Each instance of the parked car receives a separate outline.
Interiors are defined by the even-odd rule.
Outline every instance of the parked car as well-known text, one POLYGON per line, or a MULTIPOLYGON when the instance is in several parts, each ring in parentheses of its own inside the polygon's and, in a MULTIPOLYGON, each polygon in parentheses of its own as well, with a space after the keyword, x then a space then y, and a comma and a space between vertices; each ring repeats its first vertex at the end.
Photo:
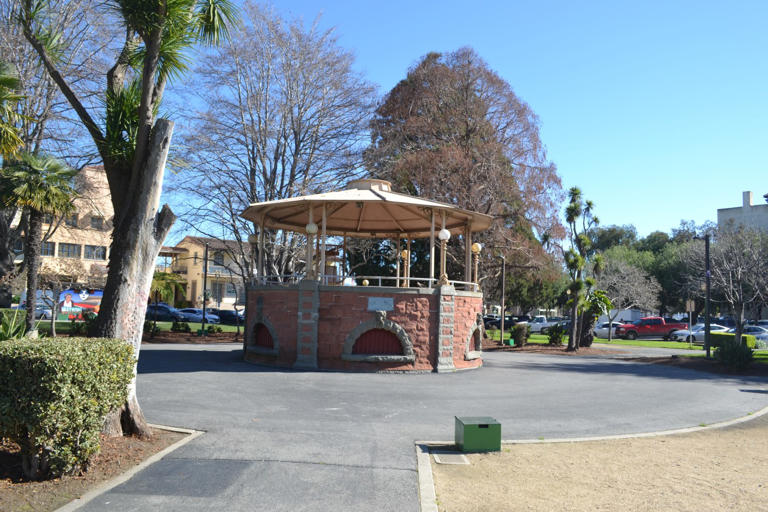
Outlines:
MULTIPOLYGON (((501 318, 496 318, 498 319, 488 321, 485 325, 486 330, 493 329, 501 329, 501 318)), ((507 330, 511 329, 516 323, 513 316, 506 314, 504 322, 504 329, 507 330)))
POLYGON ((665 319, 660 317, 645 317, 630 324, 622 324, 616 330, 616 335, 625 339, 633 340, 639 337, 661 336, 665 340, 669 339, 674 331, 689 328, 686 322, 669 322, 665 319))
POLYGON ((609 330, 611 330, 611 336, 612 338, 616 337, 616 329, 623 323, 617 322, 604 322, 595 327, 593 333, 595 337, 600 338, 607 339, 609 336, 609 330))
MULTIPOLYGON (((695 324, 691 330, 683 329, 675 331, 669 336, 672 341, 703 341, 705 337, 705 324, 695 324)), ((726 332, 730 328, 717 324, 710 324, 710 332, 726 332)))
MULTIPOLYGON (((50 320, 52 316, 52 310, 51 308, 41 304, 37 304, 35 308, 35 319, 41 319, 50 320)), ((26 306, 22 304, 14 307, 12 309, 24 310, 24 315, 26 315, 26 306)))
POLYGON ((221 324, 232 325, 244 325, 245 319, 244 311, 245 310, 241 309, 236 312, 233 310, 220 309, 214 308, 206 310, 208 311, 217 316, 218 316, 221 324))
POLYGON ((568 320, 563 320, 541 329, 541 334, 548 334, 551 329, 556 326, 562 327, 565 333, 570 334, 571 328, 571 319, 566 319, 568 320))
MULTIPOLYGON (((202 322, 203 318, 203 310, 198 308, 186 308, 178 310, 184 317, 184 321, 189 322, 194 322, 198 323, 202 322)), ((205 318, 207 323, 214 324, 220 323, 220 319, 219 316, 211 312, 213 310, 206 308, 205 318)))
MULTIPOLYGON (((754 335, 757 339, 768 341, 768 327, 765 327, 757 325, 747 325, 742 330, 742 334, 754 335)), ((735 328, 733 328, 726 331, 730 333, 735 333, 735 328)))
POLYGON ((548 327, 562 320, 561 318, 557 317, 552 317, 548 318, 543 315, 536 316, 529 322, 531 333, 543 332, 548 327))
POLYGON ((146 320, 159 321, 185 321, 184 316, 180 311, 166 304, 151 304, 147 306, 146 316, 146 320))

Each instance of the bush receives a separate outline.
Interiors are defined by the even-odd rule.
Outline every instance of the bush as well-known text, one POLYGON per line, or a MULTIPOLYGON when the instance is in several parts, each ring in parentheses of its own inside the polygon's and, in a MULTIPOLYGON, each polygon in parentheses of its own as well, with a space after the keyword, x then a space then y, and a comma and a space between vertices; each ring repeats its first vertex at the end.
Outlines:
POLYGON ((564 328, 561 324, 555 324, 548 329, 548 340, 550 345, 562 345, 566 334, 566 330, 564 328))
POLYGON ((511 336, 514 341, 515 345, 519 346, 523 346, 526 344, 530 334, 530 328, 528 324, 516 324, 512 329, 511 336))
POLYGON ((223 330, 220 326, 216 325, 210 325, 207 328, 207 332, 210 334, 217 333, 221 333, 224 331, 223 330))
MULTIPOLYGON (((735 334, 731 333, 711 332, 710 335, 710 347, 719 347, 723 346, 724 342, 728 342, 733 343, 735 340, 735 334)), ((748 348, 753 349, 756 347, 756 337, 753 335, 742 334, 742 341, 748 348)))
POLYGON ((187 322, 180 322, 174 321, 170 329, 173 332, 182 332, 189 333, 191 332, 191 328, 187 322))
POLYGON ((95 323, 98 315, 92 311, 82 311, 82 321, 77 321, 74 317, 71 321, 70 335, 81 336, 86 336, 91 329, 91 328, 95 323))
POLYGON ((754 357, 753 350, 744 343, 737 343, 734 341, 725 341, 722 345, 715 350, 715 358, 717 359, 726 366, 738 368, 744 368, 750 364, 754 357))
POLYGON ((145 320, 143 327, 143 332, 147 334, 152 335, 157 334, 163 330, 158 326, 151 320, 145 320))
POLYGON ((132 347, 121 340, 108 339, 58 338, 33 340, 25 339, 10 341, 0 344, 0 437, 7 438, 21 446, 22 468, 26 478, 36 479, 76 473, 86 468, 89 458, 98 452, 100 431, 106 414, 124 403, 135 361, 132 347))

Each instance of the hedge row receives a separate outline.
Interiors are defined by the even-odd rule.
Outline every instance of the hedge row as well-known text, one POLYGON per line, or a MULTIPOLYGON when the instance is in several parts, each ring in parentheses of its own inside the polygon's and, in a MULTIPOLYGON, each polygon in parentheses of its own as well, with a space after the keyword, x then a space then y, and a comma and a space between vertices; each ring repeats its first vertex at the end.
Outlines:
MULTIPOLYGON (((735 333, 730 333, 710 332, 710 347, 719 347, 723 345, 723 342, 733 342, 735 339, 735 333)), ((742 334, 742 340, 748 348, 753 349, 756 347, 756 337, 753 335, 742 334)))
POLYGON ((132 347, 123 341, 111 339, 58 338, 34 340, 24 339, 0 342, 0 436, 12 440, 20 446, 24 473, 27 478, 37 479, 75 473, 86 468, 89 458, 98 452, 100 432, 104 418, 109 411, 122 405, 126 398, 127 386, 133 375, 134 360, 132 347))

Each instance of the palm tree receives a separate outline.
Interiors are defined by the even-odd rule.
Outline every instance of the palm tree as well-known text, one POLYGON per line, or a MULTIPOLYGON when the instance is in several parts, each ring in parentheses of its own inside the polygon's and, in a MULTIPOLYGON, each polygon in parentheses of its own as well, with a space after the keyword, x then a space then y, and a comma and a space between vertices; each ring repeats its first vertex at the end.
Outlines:
POLYGON ((35 336, 34 320, 40 265, 40 253, 42 238, 43 217, 48 214, 55 215, 65 214, 73 208, 71 201, 75 193, 71 183, 72 179, 77 172, 55 158, 48 156, 39 156, 28 153, 22 153, 19 159, 11 162, 0 177, 0 200, 4 206, 27 209, 29 217, 24 250, 25 263, 27 268, 27 296, 26 327, 29 334, 35 336))
POLYGON ((183 295, 184 291, 183 282, 177 274, 166 272, 154 272, 153 279, 151 285, 151 296, 155 298, 167 303, 172 303, 174 299, 177 295, 183 295))
POLYGON ((14 107, 23 97, 15 92, 19 89, 20 82, 18 78, 11 68, 7 63, 0 61, 0 155, 4 158, 15 156, 19 148, 23 142, 20 137, 16 128, 15 123, 19 117, 14 107))

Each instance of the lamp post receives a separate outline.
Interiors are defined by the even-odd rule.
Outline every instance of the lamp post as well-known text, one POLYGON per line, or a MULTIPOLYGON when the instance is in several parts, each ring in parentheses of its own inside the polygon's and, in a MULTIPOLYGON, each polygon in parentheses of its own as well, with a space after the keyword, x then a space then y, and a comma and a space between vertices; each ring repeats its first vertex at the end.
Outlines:
POLYGON ((438 235, 441 245, 441 258, 440 263, 441 269, 441 273, 438 284, 441 286, 447 285, 449 284, 448 279, 446 267, 446 255, 447 243, 450 238, 450 232, 444 226, 440 231, 438 235))
POLYGON ((203 266, 204 264, 203 275, 203 294, 202 315, 201 333, 205 336, 206 320, 206 313, 207 293, 208 295, 207 286, 208 264, 208 250, 209 248, 207 243, 205 243, 204 248, 204 259, 203 266))
MULTIPOLYGON (((403 282, 403 287, 409 287, 410 267, 410 253, 407 249, 403 249, 400 254, 403 261, 403 276, 402 274, 403 282)), ((398 287, 400 287, 400 283, 398 281, 398 287)))
MULTIPOLYGON (((256 259, 257 247, 259 239, 259 236, 254 233, 248 236, 248 242, 250 246, 251 251, 250 255, 251 271, 251 280, 258 274, 256 267, 256 259)), ((261 277, 259 274, 258 276, 260 279, 261 277)))
POLYGON ((479 286, 479 257, 482 247, 479 243, 475 242, 477 243, 472 244, 471 249, 474 259, 474 282, 476 286, 474 291, 477 291, 479 286))
POLYGON ((505 275, 506 265, 506 260, 504 254, 500 255, 502 263, 502 267, 501 298, 501 307, 500 330, 500 344, 503 345, 505 317, 505 283, 506 279, 505 275))
MULTIPOLYGON (((705 234, 703 238, 705 243, 705 343, 706 357, 710 359, 710 351, 711 347, 710 338, 710 308, 711 296, 710 279, 711 275, 710 262, 710 234, 705 234)), ((697 236, 695 239, 701 240, 702 238, 697 236)))

